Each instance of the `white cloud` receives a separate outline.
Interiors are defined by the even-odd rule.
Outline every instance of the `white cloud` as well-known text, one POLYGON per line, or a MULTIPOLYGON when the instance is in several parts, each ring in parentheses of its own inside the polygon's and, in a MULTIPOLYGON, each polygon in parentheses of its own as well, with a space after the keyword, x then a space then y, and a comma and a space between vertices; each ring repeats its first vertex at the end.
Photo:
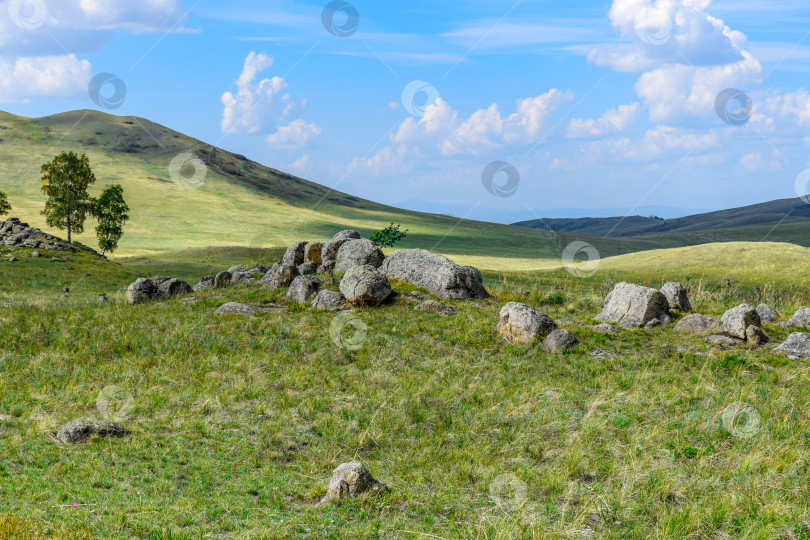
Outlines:
POLYGON ((748 170, 751 171, 760 171, 764 170, 771 171, 781 171, 783 168, 783 164, 778 152, 773 152, 766 156, 761 152, 756 152, 743 156, 740 160, 740 164, 748 170))
POLYGON ((92 67, 88 61, 78 59, 72 55, 67 56, 37 57, 25 57, 14 60, 0 59, 0 102, 29 102, 32 98, 45 96, 58 97, 71 97, 86 92, 92 75, 92 67))
POLYGON ((639 110, 639 104, 638 102, 627 105, 622 105, 617 108, 608 110, 598 120, 590 119, 574 119, 569 123, 567 137, 576 138, 598 137, 623 131, 629 126, 636 117, 639 110))
POLYGON ((284 148, 297 148, 305 146, 315 137, 321 134, 322 130, 316 124, 307 124, 303 119, 298 119, 285 126, 280 127, 277 132, 271 135, 267 138, 267 142, 272 146, 284 148))
POLYGON ((306 105, 306 101, 294 101, 289 94, 282 94, 288 84, 280 77, 267 78, 256 82, 258 75, 273 65, 273 59, 267 55, 251 52, 246 58, 242 72, 236 83, 237 93, 225 92, 220 99, 224 107, 221 127, 224 133, 257 133, 275 130, 277 124, 297 120, 306 105))
POLYGON ((314 163, 311 154, 305 154, 300 158, 287 166, 288 169, 299 174, 308 172, 313 169, 314 163))
POLYGON ((666 157, 676 157, 691 152, 719 148, 718 134, 713 131, 705 133, 688 131, 667 126, 657 126, 655 130, 648 130, 642 140, 634 141, 629 138, 613 139, 602 139, 586 145, 581 146, 579 156, 582 160, 586 160, 593 163, 616 162, 647 162, 666 157))

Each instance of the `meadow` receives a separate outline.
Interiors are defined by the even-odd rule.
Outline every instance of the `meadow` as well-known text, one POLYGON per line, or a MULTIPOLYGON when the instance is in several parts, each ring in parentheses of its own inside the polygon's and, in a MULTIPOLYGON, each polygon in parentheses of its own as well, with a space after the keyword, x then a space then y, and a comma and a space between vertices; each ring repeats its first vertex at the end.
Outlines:
MULTIPOLYGON (((29 259, 0 264, 0 449, 0 537, 193 539, 202 538, 809 538, 807 507, 810 378, 806 366, 761 348, 712 349, 701 337, 676 334, 671 327, 603 335, 591 329, 605 295, 621 278, 655 286, 674 278, 688 283, 695 311, 715 316, 742 302, 769 302, 786 317, 809 304, 807 248, 757 244, 701 246, 636 260, 632 254, 604 260, 593 277, 575 278, 548 257, 526 272, 484 269, 485 282, 493 297, 480 305, 444 301, 460 310, 450 317, 415 310, 408 284, 394 283, 402 297, 390 307, 357 309, 351 316, 365 332, 356 351, 335 343, 337 315, 290 304, 288 311, 245 318, 212 314, 228 300, 254 304, 281 302, 282 293, 246 286, 194 293, 198 301, 126 306, 122 290, 136 275, 175 275, 192 281, 216 269, 277 260, 281 250, 207 248, 123 259, 123 264, 93 261, 77 256, 64 265, 29 259), (537 347, 501 344, 494 329, 501 305, 520 300, 546 312, 580 339, 579 347, 554 356, 537 347), (351 459, 361 460, 392 491, 315 508, 335 466, 351 459), (104 409, 134 433, 131 437, 62 445, 52 435, 75 417, 100 417, 100 396, 120 398, 104 409), (110 303, 95 302, 97 292, 108 292, 110 303)), ((790 331, 775 324, 764 327, 775 343, 790 331)))

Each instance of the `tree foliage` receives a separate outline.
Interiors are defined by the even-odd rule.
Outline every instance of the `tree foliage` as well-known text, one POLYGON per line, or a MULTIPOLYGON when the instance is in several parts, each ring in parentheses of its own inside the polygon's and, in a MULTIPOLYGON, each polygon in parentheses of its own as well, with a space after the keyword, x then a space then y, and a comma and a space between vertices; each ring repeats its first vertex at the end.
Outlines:
POLYGON ((96 232, 100 248, 103 256, 107 251, 112 252, 118 247, 118 243, 123 235, 123 226, 129 219, 129 208, 123 197, 123 188, 119 185, 109 185, 94 202, 92 212, 98 221, 96 232))
POLYGON ((392 247, 406 236, 408 230, 401 231, 400 229, 401 225, 394 225, 392 222, 389 226, 372 234, 370 238, 374 244, 380 247, 392 247))
POLYGON ((12 209, 12 208, 8 201, 6 194, 0 191, 0 216, 8 214, 12 209))
POLYGON ((63 152, 55 157, 52 161, 42 165, 42 191, 47 197, 45 208, 42 213, 46 216, 46 221, 49 226, 67 230, 68 242, 72 241, 72 232, 80 233, 84 231, 84 223, 88 214, 93 210, 93 201, 88 192, 88 187, 95 182, 95 177, 90 167, 89 160, 85 154, 79 155, 73 152, 63 152))

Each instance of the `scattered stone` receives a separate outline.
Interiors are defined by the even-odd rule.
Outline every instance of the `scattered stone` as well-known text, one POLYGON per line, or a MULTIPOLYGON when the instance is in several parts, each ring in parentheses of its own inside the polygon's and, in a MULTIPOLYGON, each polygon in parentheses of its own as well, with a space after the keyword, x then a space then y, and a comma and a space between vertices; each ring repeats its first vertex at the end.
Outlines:
POLYGON ((192 287, 186 282, 175 277, 164 282, 157 288, 156 297, 158 298, 165 299, 192 293, 193 291, 192 287))
POLYGON ((320 290, 311 304, 313 308, 322 310, 333 311, 340 309, 345 304, 346 300, 343 294, 329 290, 320 290))
POLYGON ((620 355, 619 353, 605 349, 595 349, 587 352, 588 354, 596 359, 607 360, 619 357, 620 355))
POLYGON ((763 303, 759 305, 756 309, 762 323, 771 323, 779 319, 779 313, 775 309, 768 305, 763 303))
POLYGON ((692 308, 688 296, 687 290, 680 282, 668 282, 659 291, 666 297, 670 309, 673 310, 683 312, 690 312, 692 308))
POLYGON ((726 335, 712 335, 708 337, 707 336, 706 341, 713 345, 718 346, 736 346, 745 343, 743 339, 738 338, 726 335))
POLYGON ((374 479, 370 473, 362 463, 355 461, 351 461, 340 465, 335 469, 330 480, 327 491, 323 498, 319 501, 318 506, 324 505, 331 501, 340 499, 343 497, 352 498, 364 492, 384 492, 390 490, 385 484, 374 479))
POLYGON ((102 303, 108 302, 109 300, 106 294, 104 293, 98 293, 97 298, 97 302, 102 303))
POLYGON ((278 263, 274 265, 260 281, 261 285, 274 289, 289 287, 293 280, 300 275, 297 266, 284 264, 285 263, 278 263))
POLYGON ((544 337, 558 328, 556 323, 547 315, 532 308, 525 304, 514 302, 509 302, 501 309, 497 328, 500 338, 509 343, 532 344, 539 337, 544 337))
POLYGON ((768 343, 769 339, 767 335, 757 326, 751 325, 746 330, 746 340, 748 344, 754 347, 758 347, 768 343))
POLYGON ((657 318, 655 318, 646 323, 644 326, 645 329, 652 329, 661 326, 662 324, 661 320, 657 318))
POLYGON ((342 279, 339 288, 349 303, 356 305, 369 305, 374 306, 382 304, 393 292, 387 277, 370 264, 363 266, 356 266, 352 268, 346 273, 342 279))
POLYGON ((56 257, 52 257, 51 260, 51 262, 56 263, 63 263, 64 261, 60 258, 56 257))
POLYGON ((288 247, 288 248, 282 259, 281 264, 289 266, 297 266, 303 264, 305 261, 305 249, 308 243, 306 242, 298 242, 288 247))
POLYGON ((16 262, 17 260, 17 258, 13 255, 8 255, 7 257, 7 261, 10 262, 16 262))
POLYGON ((593 330, 597 332, 602 334, 613 335, 621 333, 621 330, 610 324, 606 323, 603 323, 592 327, 593 330))
POLYGON ((457 309, 446 305, 434 300, 427 300, 422 303, 414 308, 415 310, 420 311, 434 311, 442 315, 446 316, 453 315, 457 313, 457 309))
POLYGON ((318 269, 318 263, 313 261, 309 261, 302 264, 297 267, 300 275, 306 276, 315 275, 318 269))
POLYGON ((417 291, 413 291, 409 294, 413 297, 420 300, 425 300, 429 299, 429 295, 423 292, 417 291))
POLYGON ((231 272, 228 271, 218 272, 214 278, 213 285, 216 288, 224 288, 228 286, 231 282, 233 276, 231 272))
POLYGON ((668 313, 669 307, 667 299, 660 291, 647 287, 622 282, 616 285, 612 292, 606 297, 602 313, 595 317, 600 322, 616 323, 625 328, 638 328, 643 327, 654 319, 658 319, 660 324, 670 324, 672 320, 668 313))
POLYGON ((30 254, 31 259, 32 258, 40 258, 41 256, 41 254, 37 251, 35 251, 30 254))
POLYGON ((801 309, 795 313, 793 317, 788 321, 788 327, 803 327, 810 328, 810 309, 801 309))
POLYGON ((758 314, 755 308, 747 304, 743 304, 725 312, 721 319, 721 331, 735 338, 746 339, 746 331, 749 326, 760 326, 761 322, 758 314))
POLYGON ((775 351, 773 352, 785 354, 789 358, 795 360, 800 360, 810 358, 810 333, 792 333, 787 339, 787 340, 773 350, 775 351))
MULTIPOLYGON (((10 218, 5 221, 0 221, 0 245, 10 247, 19 246, 34 249, 74 253, 80 251, 85 251, 100 256, 96 251, 77 242, 68 243, 60 238, 47 234, 40 230, 23 223, 17 218, 10 218)), ((55 256, 52 260, 57 261, 55 256)))
POLYGON ((556 329, 549 334, 544 341, 543 345, 545 350, 549 352, 556 353, 576 347, 579 342, 574 336, 564 329, 556 329))
POLYGON ((57 439, 61 442, 67 444, 74 444, 92 437, 107 438, 130 436, 132 432, 115 423, 111 422, 82 419, 77 419, 66 424, 57 434, 57 439))
POLYGON ((334 236, 332 240, 335 241, 348 240, 352 240, 361 239, 360 235, 357 231, 351 230, 344 230, 339 232, 334 236))
POLYGON ((471 307, 480 308, 484 308, 485 306, 485 305, 479 302, 470 302, 469 306, 471 307))
POLYGON ((232 274, 241 273, 246 273, 247 271, 248 270, 241 266, 236 265, 238 266, 233 266, 226 271, 230 273, 232 274))
POLYGON ((180 300, 181 303, 190 304, 196 304, 202 301, 198 298, 194 297, 189 297, 180 300))
POLYGON ((321 251, 324 243, 308 243, 305 247, 304 254, 305 258, 305 262, 312 262, 316 264, 316 268, 323 263, 321 255, 321 251))
POLYGON ((286 300, 296 301, 301 304, 306 303, 311 297, 315 296, 323 285, 323 281, 316 277, 302 275, 295 278, 291 284, 288 292, 285 297, 286 300))
POLYGON ((67 287, 64 287, 63 290, 64 293, 69 293, 70 291, 71 290, 67 287))
POLYGON ((383 261, 381 270, 386 276, 404 281, 413 285, 424 288, 439 298, 461 300, 489 298, 489 294, 484 287, 481 274, 477 268, 460 266, 446 257, 419 249, 397 251, 383 261))
POLYGON ((681 319, 674 327, 675 331, 697 334, 708 334, 720 331, 720 324, 718 320, 701 314, 690 314, 681 319))
POLYGON ((344 272, 355 266, 359 266, 370 265, 376 268, 380 267, 385 259, 384 255, 380 248, 374 244, 371 240, 362 239, 350 240, 343 244, 338 251, 335 266, 335 271, 340 272, 344 272))
POLYGON ((214 315, 227 315, 229 314, 247 316, 251 316, 258 312, 263 312, 270 313, 287 311, 286 308, 280 307, 266 307, 252 306, 234 302, 230 302, 225 304, 215 311, 214 315))
POLYGON ((232 285, 248 285, 254 283, 256 280, 254 273, 249 270, 243 270, 238 272, 232 272, 230 283, 232 285))
POLYGON ((215 276, 206 276, 201 279, 200 282, 193 287, 193 291, 199 291, 204 289, 213 287, 214 285, 215 276))
POLYGON ((134 305, 141 304, 151 301, 157 292, 157 289, 152 281, 148 278, 140 278, 128 286, 126 293, 126 297, 129 303, 134 305))

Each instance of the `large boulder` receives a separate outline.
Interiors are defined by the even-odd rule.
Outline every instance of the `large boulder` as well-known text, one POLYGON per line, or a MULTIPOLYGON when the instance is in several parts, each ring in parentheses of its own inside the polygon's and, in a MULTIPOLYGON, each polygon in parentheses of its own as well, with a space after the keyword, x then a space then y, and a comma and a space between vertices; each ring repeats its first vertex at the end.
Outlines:
POLYGON ((293 280, 300 275, 298 267, 294 265, 289 265, 282 263, 276 263, 265 275, 260 281, 261 285, 274 289, 289 287, 293 280))
POLYGON ((343 277, 340 284, 340 290, 349 302, 356 305, 369 305, 374 306, 382 304, 393 292, 387 277, 370 264, 363 266, 356 266, 350 269, 343 277))
POLYGON ((386 276, 404 281, 413 285, 427 289, 434 295, 440 298, 462 300, 486 298, 490 296, 484 287, 480 272, 476 268, 460 266, 446 257, 419 249, 397 251, 383 261, 381 270, 386 276))
POLYGON ((126 293, 126 297, 128 302, 133 305, 146 303, 152 300, 155 296, 157 292, 157 288, 149 278, 140 278, 128 286, 126 293))
POLYGON ((669 309, 669 304, 666 298, 660 291, 647 287, 622 282, 616 285, 606 298, 604 304, 603 311, 594 318, 602 322, 617 323, 624 328, 641 328, 656 319, 662 324, 669 324, 672 320, 668 313, 669 309))
POLYGON ((172 297, 185 295, 193 292, 192 287, 186 282, 176 278, 172 278, 160 285, 157 289, 156 297, 163 299, 167 299, 172 297))
POLYGON ((322 251, 323 243, 308 243, 305 247, 304 254, 305 258, 305 262, 312 262, 316 264, 316 267, 322 264, 321 251, 322 251))
POLYGON ((810 333, 793 333, 788 337, 786 341, 774 349, 774 352, 785 354, 791 359, 796 360, 800 360, 810 358, 810 333))
POLYGON ((746 331, 750 325, 759 327, 761 323, 758 313, 754 307, 746 304, 742 304, 725 312, 721 319, 721 331, 733 337, 741 339, 747 339, 746 331))
POLYGON ((318 503, 319 507, 333 500, 339 500, 341 497, 352 498, 362 493, 370 491, 373 492, 388 491, 389 489, 385 484, 376 480, 361 462, 356 461, 352 461, 340 465, 334 470, 327 489, 327 492, 318 503))
POLYGON ((74 444, 92 437, 105 438, 122 437, 132 435, 130 431, 113 422, 99 421, 87 419, 79 419, 70 422, 60 429, 56 436, 59 441, 65 444, 74 444))
POLYGON ((286 301, 287 300, 295 301, 301 304, 306 303, 312 296, 316 295, 319 290, 323 285, 323 281, 314 276, 302 275, 295 278, 291 284, 288 292, 285 296, 286 301))
POLYGON ((549 352, 556 353, 571 349, 577 346, 579 342, 574 336, 564 329, 556 329, 549 334, 544 341, 543 345, 545 350, 549 352))
POLYGON ((322 265, 324 265, 328 262, 332 262, 336 261, 338 253, 341 247, 353 239, 347 238, 336 240, 332 240, 323 244, 321 251, 321 255, 322 265))
POLYGON ((230 285, 233 277, 232 273, 228 271, 224 271, 217 273, 214 279, 214 288, 224 288, 230 285))
POLYGON ((351 240, 359 239, 361 238, 360 234, 356 231, 352 230, 343 230, 334 235, 332 241, 351 240))
POLYGON ((297 266, 305 262, 305 250, 308 243, 306 242, 298 242, 288 247, 282 259, 282 264, 287 265, 297 266))
POLYGON ((320 290, 317 295, 313 300, 311 305, 315 309, 334 311, 339 309, 346 303, 346 299, 342 293, 329 290, 320 290))
POLYGON ((355 266, 371 265, 378 269, 385 259, 382 250, 371 241, 366 239, 360 239, 358 240, 350 240, 341 246, 337 254, 335 267, 335 271, 340 272, 344 272, 355 266))
POLYGON ((686 288, 680 282, 667 282, 659 291, 666 297, 670 309, 673 310, 683 312, 690 312, 692 308, 688 296, 686 288))
POLYGON ((720 324, 718 320, 701 314, 690 314, 683 318, 675 325, 674 330, 682 332, 697 334, 710 334, 718 332, 720 329, 720 324))
POLYGON ((757 306, 756 310, 759 316, 762 323, 771 323, 777 321, 779 318, 779 313, 772 307, 764 303, 757 306))
POLYGON ((793 317, 789 320, 787 325, 791 327, 801 327, 810 328, 810 309, 801 309, 795 313, 793 317))
POLYGON ((539 337, 544 337, 558 328, 556 322, 547 315, 532 308, 525 304, 514 302, 509 302, 501 309, 497 328, 500 338, 507 342, 512 343, 532 344, 539 337))

